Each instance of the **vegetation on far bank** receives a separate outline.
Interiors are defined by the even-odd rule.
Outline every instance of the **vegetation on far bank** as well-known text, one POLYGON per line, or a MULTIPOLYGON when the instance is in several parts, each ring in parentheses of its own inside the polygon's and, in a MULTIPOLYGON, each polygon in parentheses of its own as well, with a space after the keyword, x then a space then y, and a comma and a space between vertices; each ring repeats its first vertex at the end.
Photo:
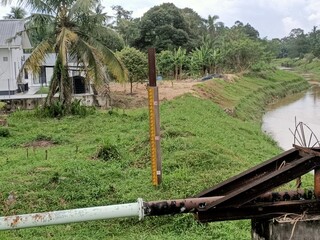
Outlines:
POLYGON ((293 71, 297 72, 302 75, 304 75, 307 80, 310 81, 315 81, 320 82, 320 59, 311 54, 307 54, 304 58, 298 58, 294 59, 288 58, 277 59, 273 60, 273 65, 289 68, 292 68, 293 71))
MULTIPOLYGON (((0 137, 1 190, 0 199, 2 203, 1 215, 8 215, 133 202, 140 196, 146 201, 189 197, 281 152, 273 140, 261 132, 259 120, 261 115, 261 108, 271 100, 290 92, 307 87, 304 80, 291 73, 278 71, 267 74, 262 78, 246 76, 228 81, 216 79, 205 82, 196 87, 197 97, 189 94, 161 103, 161 125, 163 164, 163 183, 156 190, 151 184, 151 176, 149 154, 148 109, 97 111, 85 117, 70 116, 59 119, 41 118, 33 111, 17 111, 7 117, 9 135, 0 137), (232 109, 231 114, 226 108, 232 109)), ((147 218, 140 223, 137 218, 100 221, 0 232, 0 239, 154 239, 250 239, 250 221, 223 222, 204 224, 197 223, 191 215, 182 215, 147 218)), ((303 187, 307 187, 312 181, 303 180, 303 187)))

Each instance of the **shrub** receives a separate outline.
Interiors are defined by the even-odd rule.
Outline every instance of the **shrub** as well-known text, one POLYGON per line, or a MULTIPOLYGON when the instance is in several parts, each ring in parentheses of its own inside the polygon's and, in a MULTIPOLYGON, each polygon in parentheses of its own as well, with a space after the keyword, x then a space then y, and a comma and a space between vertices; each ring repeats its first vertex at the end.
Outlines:
POLYGON ((0 110, 4 110, 6 105, 6 103, 2 102, 0 102, 0 110))
POLYGON ((115 160, 117 160, 121 157, 119 152, 117 146, 111 144, 107 144, 105 145, 100 147, 97 154, 97 158, 98 158, 104 161, 115 160))
POLYGON ((52 104, 48 106, 42 107, 36 109, 36 115, 40 117, 60 118, 67 115, 73 115, 86 116, 94 113, 95 109, 81 105, 81 100, 76 100, 71 103, 71 105, 70 109, 67 109, 65 105, 59 101, 56 101, 52 103, 52 104))
POLYGON ((89 107, 82 105, 81 104, 81 100, 76 100, 72 102, 70 111, 72 115, 86 116, 90 114, 94 113, 95 109, 93 107, 89 107))
POLYGON ((9 129, 8 128, 0 127, 0 137, 9 137, 10 135, 9 129))

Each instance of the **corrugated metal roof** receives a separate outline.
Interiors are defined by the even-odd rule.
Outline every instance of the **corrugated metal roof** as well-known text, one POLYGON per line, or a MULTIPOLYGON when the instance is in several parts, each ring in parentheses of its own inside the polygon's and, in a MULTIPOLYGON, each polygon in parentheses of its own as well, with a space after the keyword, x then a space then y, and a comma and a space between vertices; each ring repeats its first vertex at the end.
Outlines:
MULTIPOLYGON (((54 66, 56 61, 56 54, 54 53, 50 53, 46 54, 44 61, 43 60, 42 65, 47 66, 54 66)), ((25 55, 24 53, 25 58, 27 59, 29 58, 31 54, 30 53, 26 53, 25 55)))
POLYGON ((17 33, 23 31, 24 29, 24 20, 18 19, 11 19, 9 20, 0 20, 0 48, 6 48, 9 46, 15 47, 18 46, 22 46, 23 44, 22 37, 28 37, 26 36, 28 35, 24 34, 22 36, 18 36, 10 42, 8 42, 8 39, 15 37, 17 33))

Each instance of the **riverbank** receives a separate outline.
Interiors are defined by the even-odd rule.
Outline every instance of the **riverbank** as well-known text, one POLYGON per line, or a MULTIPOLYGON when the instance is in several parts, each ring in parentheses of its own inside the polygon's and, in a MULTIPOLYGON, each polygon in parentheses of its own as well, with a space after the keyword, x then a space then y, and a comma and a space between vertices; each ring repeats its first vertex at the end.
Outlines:
POLYGON ((207 84, 197 85, 200 90, 200 95, 210 99, 219 105, 232 115, 242 120, 249 121, 260 122, 263 114, 267 105, 278 100, 279 99, 292 94, 300 92, 309 88, 307 81, 300 76, 294 73, 277 70, 263 75, 263 77, 251 76, 247 76, 235 78, 230 82, 222 80, 222 79, 209 82, 207 84))
MULTIPOLYGON (((149 156, 148 109, 100 111, 85 118, 71 117, 60 119, 38 119, 32 111, 19 111, 9 116, 7 120, 10 136, 0 138, 1 190, 0 201, 4 202, 0 215, 6 215, 133 202, 140 196, 146 201, 189 197, 230 177, 278 154, 280 150, 272 139, 261 132, 259 115, 267 103, 291 92, 307 87, 306 82, 301 78, 286 72, 276 71, 264 78, 250 77, 235 78, 229 81, 215 79, 193 87, 195 92, 161 103, 161 125, 163 164, 163 183, 158 189, 152 188, 149 156), (97 153, 103 146, 113 152, 112 157, 101 159, 97 153)), ((177 215, 175 216, 153 217, 140 222, 136 219, 122 219, 55 226, 4 232, 0 232, 0 239, 164 239, 250 239, 250 221, 223 222, 201 225, 194 221, 192 215, 177 215)))

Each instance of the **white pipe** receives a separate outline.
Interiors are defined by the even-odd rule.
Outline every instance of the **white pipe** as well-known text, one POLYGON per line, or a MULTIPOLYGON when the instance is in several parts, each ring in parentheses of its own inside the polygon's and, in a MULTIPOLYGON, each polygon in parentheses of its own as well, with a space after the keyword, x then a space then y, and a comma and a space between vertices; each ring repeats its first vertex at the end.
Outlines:
POLYGON ((97 207, 83 208, 68 210, 56 211, 40 213, 27 214, 11 216, 4 217, 0 217, 0 230, 6 230, 24 228, 42 226, 62 224, 71 223, 94 220, 98 220, 115 218, 128 217, 138 216, 140 221, 144 217, 143 200, 139 198, 136 203, 121 204, 117 205, 103 206, 97 207))

